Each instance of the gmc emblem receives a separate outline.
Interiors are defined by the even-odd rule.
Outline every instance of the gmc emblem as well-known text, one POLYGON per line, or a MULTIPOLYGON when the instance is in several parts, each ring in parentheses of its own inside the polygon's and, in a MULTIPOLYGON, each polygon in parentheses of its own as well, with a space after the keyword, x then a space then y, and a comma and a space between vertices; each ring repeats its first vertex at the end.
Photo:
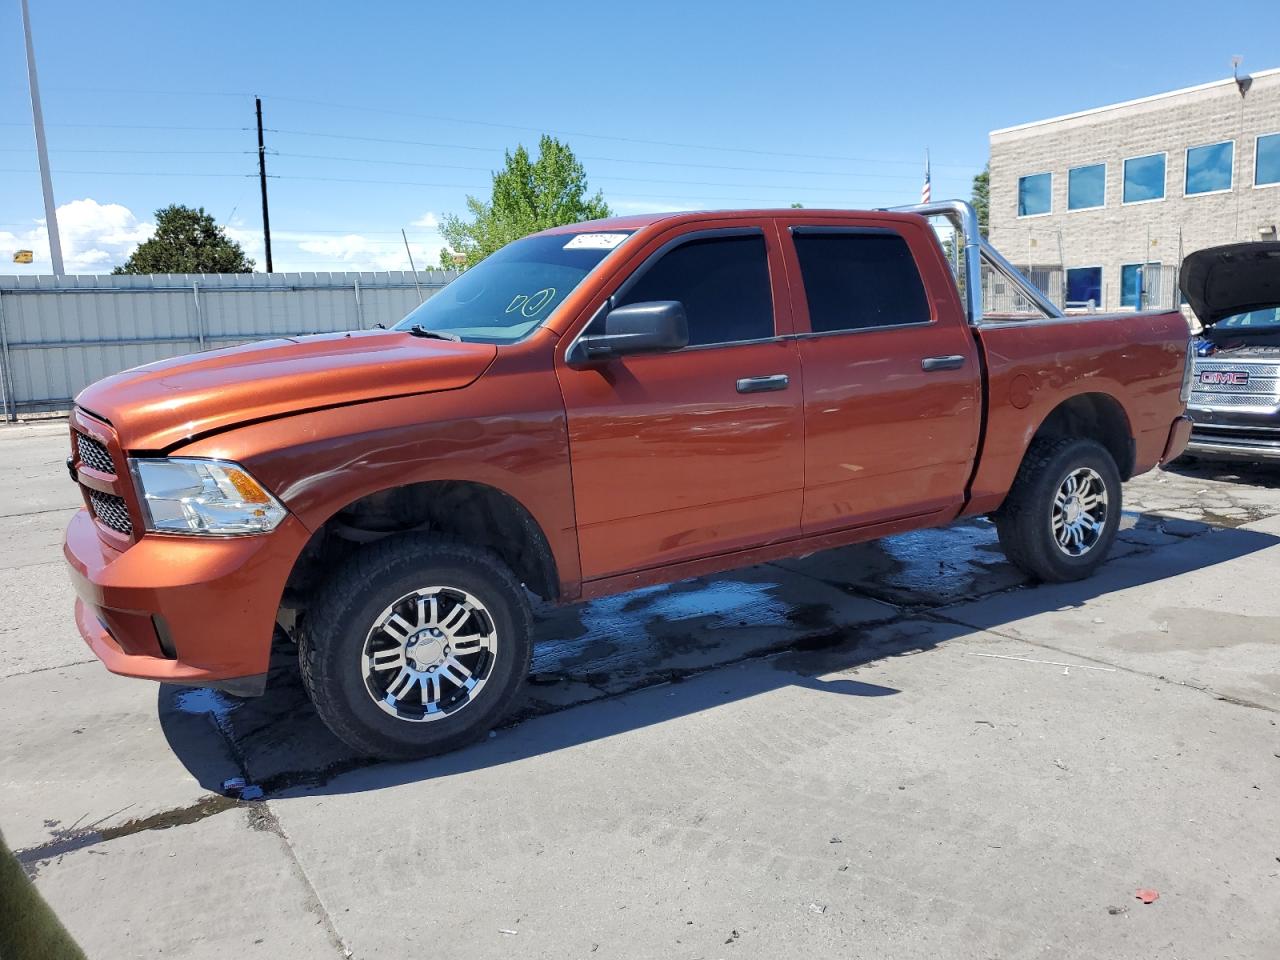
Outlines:
POLYGON ((1202 371, 1199 377, 1201 384, 1216 385, 1239 386, 1247 385, 1249 381, 1249 373, 1245 371, 1202 371))

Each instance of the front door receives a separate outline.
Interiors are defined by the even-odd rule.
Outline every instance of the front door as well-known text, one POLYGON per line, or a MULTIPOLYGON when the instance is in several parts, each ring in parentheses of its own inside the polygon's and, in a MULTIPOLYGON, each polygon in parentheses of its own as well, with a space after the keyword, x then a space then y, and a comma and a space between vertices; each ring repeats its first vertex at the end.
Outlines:
POLYGON ((936 240, 922 220, 879 216, 862 227, 792 219, 784 233, 795 282, 792 293, 804 380, 806 489, 803 512, 803 533, 813 534, 904 518, 941 514, 961 506, 976 453, 981 419, 981 379, 975 343, 936 240))
POLYGON ((690 332, 689 346, 676 352, 618 358, 596 368, 572 369, 559 360, 557 368, 566 407, 582 574, 588 580, 724 553, 798 535, 803 485, 802 383, 796 343, 788 338, 790 318, 776 229, 766 221, 715 221, 708 229, 655 238, 638 267, 614 289, 614 305, 676 299, 684 305, 690 332))

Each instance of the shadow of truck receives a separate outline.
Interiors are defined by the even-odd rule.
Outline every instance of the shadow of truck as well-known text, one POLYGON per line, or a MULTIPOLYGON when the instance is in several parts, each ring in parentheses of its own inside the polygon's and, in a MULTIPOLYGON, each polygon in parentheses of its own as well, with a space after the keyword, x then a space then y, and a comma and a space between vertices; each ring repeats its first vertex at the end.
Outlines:
POLYGON ((1082 605, 1094 598, 1180 575, 1274 546, 1280 538, 1246 529, 1224 530, 1150 514, 1134 517, 1112 557, 1094 577, 1076 583, 1034 586, 1002 559, 991 524, 977 520, 719 575, 641 590, 573 607, 540 609, 533 666, 522 708, 507 726, 535 717, 549 717, 515 752, 492 740, 443 757, 395 764, 357 756, 325 729, 303 691, 292 646, 280 644, 274 652, 267 696, 243 701, 207 690, 162 685, 157 699, 160 722, 174 752, 206 790, 221 792, 227 777, 242 777, 272 795, 292 790, 347 792, 446 776, 577 745, 753 697, 777 688, 802 687, 857 697, 893 696, 897 690, 848 678, 817 679, 879 659, 927 650, 947 641, 1039 613, 1082 605), (773 670, 721 671, 724 683, 702 684, 671 697, 624 698, 627 693, 778 653, 773 670), (1156 550, 1154 544, 1212 542, 1213 549, 1156 550), (618 709, 586 711, 574 708, 621 697, 618 709), (963 624, 948 614, 964 604, 963 624), (362 769, 360 777, 335 778, 362 769))

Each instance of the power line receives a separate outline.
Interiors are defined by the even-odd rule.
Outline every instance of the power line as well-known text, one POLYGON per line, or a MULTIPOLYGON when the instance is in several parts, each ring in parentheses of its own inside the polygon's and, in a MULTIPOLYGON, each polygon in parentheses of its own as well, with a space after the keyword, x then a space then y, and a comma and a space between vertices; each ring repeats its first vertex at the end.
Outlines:
MULTIPOLYGON (((812 170, 691 163, 680 161, 662 161, 580 154, 579 159, 588 161, 757 173, 777 173, 792 176, 856 177, 860 179, 918 181, 914 175, 812 170)), ((462 170, 492 173, 494 167, 433 162, 301 153, 290 151, 267 150, 273 156, 333 161, 462 170)), ((56 152, 81 154, 179 156, 194 155, 224 156, 229 155, 251 155, 256 151, 244 150, 213 150, 197 149, 175 150, 104 148, 65 148, 56 152)), ((402 141, 405 145, 489 151, 500 149, 454 144, 402 141)), ((271 132, 316 136, 332 136, 327 134, 286 131, 263 128, 271 132)), ((31 153, 35 148, 0 148, 0 152, 31 153)), ((343 135, 343 139, 385 142, 381 140, 343 135)), ((641 179, 597 174, 601 178, 607 177, 618 180, 641 179)), ((642 182, 698 182, 646 179, 642 182)))
MULTIPOLYGON (((269 178, 290 181, 348 183, 369 186, 404 186, 461 189, 470 189, 480 185, 423 181, 308 176, 272 174, 269 178)), ((742 195, 704 194, 695 197, 673 193, 637 193, 627 189, 621 192, 623 197, 703 204, 709 201, 772 204, 783 202, 779 197, 751 197, 742 195)), ((170 177, 205 178, 251 178, 259 175, 254 174, 215 172, 126 171, 73 170, 59 168, 56 172, 61 175, 170 177)), ((775 189, 787 193, 803 190, 810 193, 820 190, 838 203, 846 202, 856 195, 874 194, 878 202, 882 201, 886 192, 850 189, 780 186, 776 188, 744 185, 748 189, 775 189)), ((0 168, 0 173, 37 173, 30 169, 0 168)), ((735 184, 708 184, 733 189, 735 184)))
MULTIPOLYGON (((350 104, 313 98, 271 94, 265 94, 274 101, 291 102, 357 112, 363 115, 372 113, 499 129, 544 133, 560 136, 686 149, 693 149, 753 155, 827 160, 843 163, 853 162, 916 167, 919 160, 870 158, 830 154, 818 154, 765 150, 754 148, 725 146, 721 144, 702 144, 583 132, 470 118, 454 117, 359 104, 350 104)), ((231 97, 254 96, 246 93, 199 91, 116 90, 121 93, 168 95, 231 97)), ((933 163, 936 168, 974 169, 978 164, 933 163)), ((95 88, 95 93, 108 92, 101 88, 95 88)), ((67 90, 85 89, 72 87, 67 90)))
MULTIPOLYGON (((112 154, 141 155, 252 155, 255 151, 243 150, 207 150, 203 149, 181 150, 151 150, 100 148, 59 148, 58 153, 112 154)), ((23 153, 31 153, 36 152, 34 146, 24 148, 0 148, 0 152, 23 153)))
POLYGON ((269 132, 280 134, 373 143, 451 149, 461 149, 489 153, 496 152, 504 148, 495 147, 420 141, 391 138, 361 137, 356 135, 276 128, 268 128, 269 132))
MULTIPOLYGON (((918 160, 897 160, 765 150, 719 145, 702 144, 580 132, 512 124, 468 118, 460 118, 383 108, 288 96, 272 96, 273 100, 301 103, 355 111, 363 114, 377 113, 437 121, 552 134, 560 136, 605 140, 626 143, 670 147, 680 149, 696 149, 755 155, 828 160, 845 163, 852 162, 917 166, 918 160)), ((968 170, 974 168, 973 164, 950 164, 934 163, 938 167, 952 167, 968 170)))
MULTIPOLYGON (((486 167, 429 162, 297 153, 290 151, 275 151, 276 156, 343 162, 347 162, 492 172, 492 167, 486 167)), ((862 179, 895 180, 917 183, 920 179, 914 176, 891 174, 873 174, 819 171, 764 170, 736 167, 721 167, 714 165, 692 165, 714 169, 738 170, 745 172, 773 172, 798 175, 805 174, 814 174, 845 177, 852 176, 862 179)), ((592 179, 607 179, 627 181, 722 186, 720 182, 693 181, 630 177, 595 173, 592 179)), ((623 158, 595 157, 584 156, 579 159, 595 161, 633 162, 623 158)), ((663 163, 661 165, 680 166, 691 166, 677 162, 663 163)), ((792 189, 791 185, 763 185, 771 187, 776 186, 792 189)), ((732 184, 736 186, 762 186, 746 184, 732 184)))
MULTIPOLYGON (((210 177, 232 177, 236 178, 257 176, 255 174, 184 172, 144 171, 110 171, 88 170, 72 170, 58 168, 55 172, 61 175, 125 176, 156 176, 201 178, 210 177)), ((23 169, 0 168, 0 173, 39 173, 29 168, 23 169)))
MULTIPOLYGON (((735 170, 745 172, 773 172, 793 175, 836 176, 856 176, 865 178, 894 179, 917 182, 919 178, 914 175, 873 174, 850 171, 789 170, 784 168, 765 168, 745 167, 711 164, 687 163, 683 161, 660 161, 582 154, 579 159, 584 160, 709 169, 735 170)), ((423 141, 394 138, 370 137, 351 134, 338 134, 325 132, 277 128, 269 128, 269 132, 287 135, 389 145, 469 150, 475 152, 492 153, 505 148, 491 147, 433 141, 423 141)), ((446 166, 442 164, 425 164, 429 166, 446 166)), ((481 168, 455 167, 459 169, 477 169, 481 168)))
MULTIPOLYGON (((64 128, 119 129, 130 129, 176 131, 215 131, 224 132, 228 131, 243 132, 252 128, 236 126, 153 125, 149 124, 126 124, 93 122, 87 123, 77 123, 61 122, 56 124, 49 124, 45 126, 64 128)), ((0 126, 26 126, 26 123, 14 121, 0 121, 0 126)))
MULTIPOLYGON (((466 184, 444 184, 431 182, 402 180, 372 180, 364 178, 323 177, 290 175, 276 175, 281 180, 321 182, 351 183, 367 185, 383 185, 467 188, 466 184)), ((740 196, 706 195, 698 197, 682 197, 668 193, 646 194, 627 191, 624 197, 650 198, 677 201, 681 200, 700 203, 709 200, 778 203, 778 198, 770 198, 766 201, 761 198, 753 198, 740 196)), ((857 192, 865 193, 867 191, 840 190, 832 187, 828 192, 834 196, 848 197, 857 192)), ((780 190, 788 191, 795 188, 781 186, 780 190)), ((733 184, 718 185, 731 188, 733 184)))

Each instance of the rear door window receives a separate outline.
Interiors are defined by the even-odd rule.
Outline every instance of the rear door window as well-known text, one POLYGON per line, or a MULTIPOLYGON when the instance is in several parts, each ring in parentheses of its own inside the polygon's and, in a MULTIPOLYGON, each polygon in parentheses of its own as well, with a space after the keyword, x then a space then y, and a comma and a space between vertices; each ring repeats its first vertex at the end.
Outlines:
POLYGON ((800 265, 812 332, 823 333, 931 322, 931 313, 921 276, 906 240, 894 231, 875 228, 850 230, 809 227, 794 227, 792 233, 800 265))
POLYGON ((654 301, 676 300, 682 302, 687 316, 690 345, 724 344, 772 338, 775 334, 773 307, 765 242, 761 234, 693 239, 668 251, 645 267, 637 280, 625 290, 617 305, 654 301))

